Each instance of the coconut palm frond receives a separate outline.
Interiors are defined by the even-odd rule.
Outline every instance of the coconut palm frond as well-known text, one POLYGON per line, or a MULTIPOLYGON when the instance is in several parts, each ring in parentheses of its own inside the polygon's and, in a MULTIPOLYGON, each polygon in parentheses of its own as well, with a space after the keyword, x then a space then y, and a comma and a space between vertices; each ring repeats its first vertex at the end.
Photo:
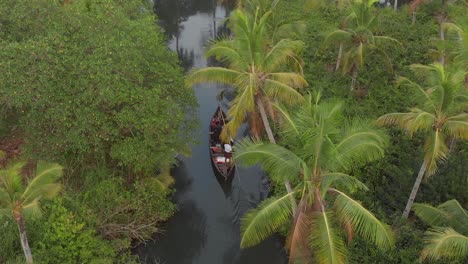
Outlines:
POLYGON ((439 77, 443 76, 445 71, 443 70, 443 66, 438 63, 434 63, 429 65, 417 64, 413 64, 409 66, 410 70, 414 73, 417 78, 422 80, 426 79, 435 74, 440 76, 439 77))
POLYGON ((23 215, 27 218, 40 218, 43 214, 40 204, 39 197, 32 201, 24 205, 23 204, 22 211, 23 215))
POLYGON ((428 94, 422 86, 417 83, 412 81, 409 79, 408 78, 399 76, 396 80, 396 86, 399 87, 404 86, 415 90, 419 92, 419 94, 425 98, 427 102, 432 102, 432 100, 429 96, 428 94))
POLYGON ((437 207, 434 207, 428 204, 416 203, 413 206, 414 211, 417 216, 426 223, 433 226, 447 226, 448 221, 450 217, 450 214, 441 208, 437 207))
POLYGON ((273 177, 279 177, 289 179, 293 179, 300 174, 303 162, 300 158, 286 148, 275 144, 256 142, 247 139, 242 141, 236 146, 236 150, 234 156, 234 161, 243 166, 251 166, 260 163, 261 167, 273 177))
POLYGON ((273 80, 295 88, 301 88, 305 86, 307 86, 307 82, 304 77, 303 75, 297 73, 291 72, 280 72, 276 73, 272 73, 268 76, 270 80, 273 80))
POLYGON ((349 32, 344 30, 338 29, 337 29, 328 34, 325 38, 324 44, 338 44, 343 42, 347 42, 351 40, 353 35, 349 32))
POLYGON ((323 175, 320 183, 320 187, 322 198, 328 191, 330 187, 332 187, 341 190, 345 190, 350 193, 354 192, 358 190, 362 190, 366 191, 368 190, 367 186, 360 181, 354 177, 344 173, 328 173, 323 175))
POLYGON ((11 214, 11 210, 14 206, 14 205, 11 198, 12 198, 5 188, 0 188, 0 210, 4 210, 2 211, 0 211, 0 215, 7 215, 11 214))
POLYGON ((274 109, 280 114, 282 123, 280 125, 281 131, 282 131, 286 132, 283 134, 288 134, 293 133, 293 137, 299 137, 299 131, 297 126, 293 117, 285 107, 281 105, 277 104, 273 104, 274 109))
POLYGON ((297 214, 297 218, 292 225, 292 227, 287 239, 286 244, 286 248, 289 249, 289 263, 306 263, 310 259, 311 255, 310 249, 308 245, 308 235, 310 228, 311 221, 307 215, 307 209, 302 208, 303 200, 298 207, 301 208, 297 214))
POLYGON ((435 260, 444 259, 449 260, 466 258, 468 255, 468 237, 458 233, 451 228, 435 228, 430 230, 425 233, 425 239, 427 243, 422 252, 421 257, 423 260, 427 260, 431 261, 435 260))
POLYGON ((468 233, 468 215, 467 211, 463 208, 457 200, 453 199, 439 205, 438 207, 448 213, 450 217, 448 219, 448 225, 455 229, 457 231, 463 234, 464 234, 468 233))
POLYGON ((447 132, 447 134, 456 139, 468 140, 468 114, 464 113, 459 115, 448 118, 448 120, 445 125, 444 128, 447 132))
POLYGON ((260 65, 262 66, 264 71, 269 72, 273 72, 281 66, 290 62, 288 59, 289 57, 293 57, 297 54, 303 50, 304 44, 302 41, 295 41, 287 39, 282 39, 271 48, 263 59, 263 61, 260 65))
POLYGON ((50 198, 55 196, 61 189, 61 185, 55 182, 62 177, 63 173, 63 167, 57 164, 53 164, 44 162, 40 162, 37 164, 36 175, 28 184, 21 197, 24 204, 29 204, 27 203, 33 202, 39 197, 50 198))
POLYGON ((209 67, 200 69, 190 72, 185 81, 186 87, 190 87, 196 84, 204 83, 208 82, 213 83, 219 83, 231 85, 235 85, 238 81, 242 74, 240 72, 220 67, 209 67))
POLYGON ((334 208, 338 219, 344 222, 349 221, 355 232, 367 240, 372 242, 381 249, 388 250, 392 249, 394 246, 394 237, 389 226, 379 221, 374 215, 361 205, 358 201, 354 200, 341 191, 334 189, 333 191, 339 193, 334 203, 334 208))
POLYGON ((353 120, 353 123, 346 124, 342 138, 336 145, 336 149, 340 159, 346 167, 357 166, 380 158, 384 156, 384 149, 388 142, 388 136, 381 130, 374 127, 371 122, 364 120, 353 120))
POLYGON ((278 81, 267 79, 264 83, 263 89, 265 93, 268 97, 277 98, 286 103, 296 103, 302 101, 303 99, 302 95, 295 89, 292 87, 288 85, 278 81))
POLYGON ((375 41, 377 45, 385 45, 390 44, 390 45, 402 47, 402 43, 399 41, 393 38, 385 36, 374 36, 373 38, 375 41))
POLYGON ((218 41, 214 43, 206 53, 206 56, 209 57, 214 56, 218 60, 223 62, 228 63, 231 69, 244 69, 248 68, 248 65, 241 54, 239 54, 238 50, 233 41, 229 40, 221 40, 223 41, 218 41))
POLYGON ((415 133, 419 131, 428 131, 432 130, 432 126, 435 122, 435 118, 433 114, 424 111, 416 108, 413 108, 411 112, 407 113, 392 113, 386 114, 382 116, 377 119, 377 124, 384 126, 395 125, 405 130, 411 136, 415 133))
POLYGON ((229 141, 229 138, 233 138, 237 133, 238 128, 243 124, 248 114, 255 111, 255 98, 254 94, 256 90, 255 86, 256 84, 256 79, 250 75, 250 78, 237 86, 238 87, 238 91, 237 95, 232 102, 229 110, 227 116, 230 121, 227 123, 223 129, 221 136, 225 141, 229 141))
POLYGON ((334 213, 326 211, 328 212, 316 212, 312 214, 311 221, 311 230, 310 245, 314 252, 314 256, 317 263, 324 264, 336 264, 347 263, 346 250, 345 244, 338 231, 335 229, 336 225, 333 221, 334 213))
POLYGON ((264 201, 255 209, 247 213, 242 222, 241 227, 242 234, 241 239, 241 248, 250 247, 259 243, 274 233, 280 227, 289 221, 292 214, 292 208, 291 199, 295 192, 292 192, 279 198, 273 197, 264 201))
POLYGON ((23 162, 18 162, 10 165, 5 169, 4 170, 0 170, 0 186, 4 185, 3 186, 4 190, 10 195, 11 195, 16 192, 21 192, 23 189, 22 179, 20 175, 21 175, 22 169, 25 165, 27 163, 23 162))
POLYGON ((425 158, 428 162, 426 175, 427 177, 432 175, 436 172, 438 163, 446 161, 448 156, 449 150, 445 142, 445 138, 443 134, 439 131, 434 131, 431 135, 427 137, 424 146, 425 158))

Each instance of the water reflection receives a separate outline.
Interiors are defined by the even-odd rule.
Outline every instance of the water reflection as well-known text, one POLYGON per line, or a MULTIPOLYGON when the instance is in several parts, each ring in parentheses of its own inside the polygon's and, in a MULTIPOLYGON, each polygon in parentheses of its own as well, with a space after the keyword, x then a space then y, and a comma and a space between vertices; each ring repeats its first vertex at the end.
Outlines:
MULTIPOLYGON (((255 248, 240 250, 240 221, 243 215, 266 197, 268 189, 262 180, 262 174, 258 168, 237 168, 234 177, 228 182, 216 177, 211 165, 208 149, 208 129, 210 118, 218 104, 216 96, 226 87, 205 84, 193 87, 199 104, 198 115, 201 130, 198 144, 192 146, 192 156, 183 158, 179 167, 174 170, 176 182, 174 200, 180 209, 166 225, 166 231, 156 237, 155 241, 138 247, 136 251, 143 263, 152 263, 183 264, 187 263, 202 264, 247 264, 251 263, 260 264, 264 263, 275 264, 285 263, 286 259, 281 242, 275 238, 269 239, 255 248)), ((204 54, 208 41, 218 34, 225 32, 224 19, 229 13, 229 9, 217 4, 218 0, 156 0, 155 10, 168 37, 168 46, 179 54, 185 69, 206 67, 212 63, 207 61, 204 54)), ((234 97, 229 89, 224 95, 224 100, 220 103, 226 110, 229 106, 229 102, 234 97)), ((246 134, 243 126, 243 131, 240 135, 246 134)))

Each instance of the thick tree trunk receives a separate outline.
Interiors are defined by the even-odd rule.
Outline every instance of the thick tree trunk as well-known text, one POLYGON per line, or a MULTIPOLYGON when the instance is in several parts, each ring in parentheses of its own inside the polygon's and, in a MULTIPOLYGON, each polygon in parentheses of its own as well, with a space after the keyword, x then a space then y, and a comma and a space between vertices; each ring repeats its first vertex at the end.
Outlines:
POLYGON ((339 69, 341 61, 343 48, 343 43, 340 43, 338 56, 337 59, 335 70, 336 72, 339 69))
POLYGON ((17 223, 19 231, 20 237, 21 246, 22 246, 25 257, 28 264, 32 264, 33 262, 31 250, 29 246, 25 226, 24 219, 22 215, 18 215, 20 216, 15 216, 15 219, 17 223))
POLYGON ((424 161, 421 167, 415 182, 405 208, 402 215, 402 218, 407 219, 408 217, 418 191, 422 180, 424 176, 425 172, 427 168, 428 162, 429 161, 425 160, 424 161))
MULTIPOLYGON (((276 144, 276 141, 273 135, 273 133, 269 124, 264 105, 260 97, 257 97, 256 102, 259 109, 262 121, 269 140, 272 144, 276 144)), ((285 186, 288 193, 292 193, 292 188, 289 182, 290 181, 285 180, 285 186)), ((291 197, 291 200, 293 207, 295 213, 296 205, 295 201, 293 197, 291 197)))
POLYGON ((394 10, 396 13, 398 5, 398 0, 394 0, 394 10))

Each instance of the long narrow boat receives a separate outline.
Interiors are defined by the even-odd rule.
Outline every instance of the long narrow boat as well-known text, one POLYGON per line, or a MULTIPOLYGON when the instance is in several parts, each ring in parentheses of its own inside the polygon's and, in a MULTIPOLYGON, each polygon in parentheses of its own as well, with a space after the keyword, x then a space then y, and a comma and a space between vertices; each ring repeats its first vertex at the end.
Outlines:
POLYGON ((226 115, 219 105, 218 106, 210 121, 209 130, 209 146, 210 158, 213 166, 216 172, 226 180, 232 176, 234 172, 235 167, 231 157, 225 153, 223 145, 224 145, 220 137, 221 132, 224 126, 227 122, 226 119, 226 115))

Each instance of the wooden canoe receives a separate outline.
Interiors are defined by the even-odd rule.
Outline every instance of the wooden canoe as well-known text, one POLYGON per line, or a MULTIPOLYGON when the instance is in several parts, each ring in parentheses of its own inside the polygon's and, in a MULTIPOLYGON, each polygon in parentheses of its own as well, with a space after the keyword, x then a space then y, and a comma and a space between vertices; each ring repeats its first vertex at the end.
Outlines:
POLYGON ((225 154, 224 149, 224 145, 220 137, 221 132, 224 126, 227 122, 226 115, 219 105, 215 112, 210 120, 209 129, 209 148, 210 158, 213 166, 216 173, 221 176, 226 180, 232 176, 234 172, 235 167, 231 157, 225 154), (217 120, 217 122, 214 121, 217 120))

